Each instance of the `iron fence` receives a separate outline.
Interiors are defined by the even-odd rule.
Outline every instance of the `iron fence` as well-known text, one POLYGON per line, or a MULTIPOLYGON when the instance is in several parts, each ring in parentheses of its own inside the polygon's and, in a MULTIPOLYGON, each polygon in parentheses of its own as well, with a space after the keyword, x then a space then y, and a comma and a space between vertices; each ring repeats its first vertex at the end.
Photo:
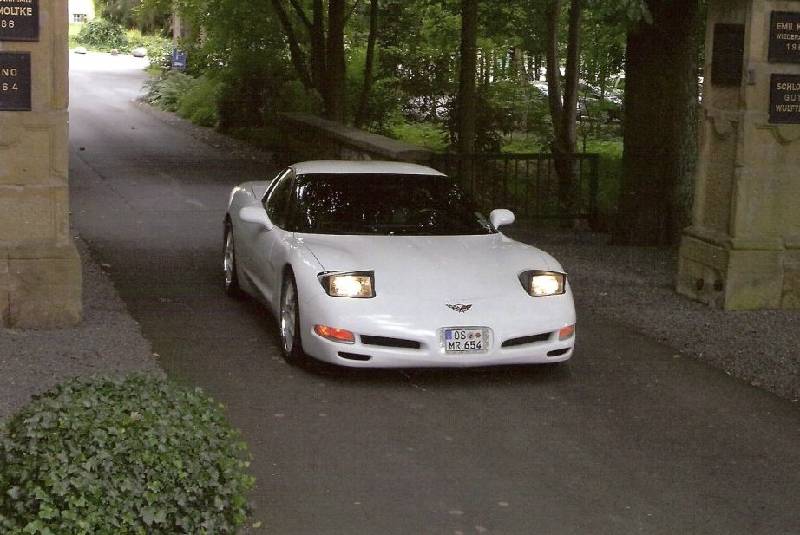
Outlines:
POLYGON ((506 208, 513 210, 519 217, 531 219, 587 219, 591 225, 598 219, 599 154, 572 154, 563 164, 563 168, 570 169, 573 179, 567 182, 560 180, 552 154, 501 154, 439 154, 432 160, 431 166, 457 180, 476 199, 483 209, 506 208))

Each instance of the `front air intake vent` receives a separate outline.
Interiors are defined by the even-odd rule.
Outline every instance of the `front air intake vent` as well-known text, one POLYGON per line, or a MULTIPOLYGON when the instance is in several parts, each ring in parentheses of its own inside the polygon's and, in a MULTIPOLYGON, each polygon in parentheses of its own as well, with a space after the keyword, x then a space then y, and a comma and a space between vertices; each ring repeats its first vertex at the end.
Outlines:
POLYGON ((532 336, 528 336, 510 339, 503 342, 502 347, 507 348, 531 344, 548 341, 553 333, 543 333, 543 334, 532 336))
POLYGON ((339 357, 349 360, 356 361, 366 362, 371 360, 371 356, 344 352, 338 352, 339 357))
POLYGON ((410 349, 420 349, 421 346, 420 342, 409 340, 389 337, 373 336, 366 336, 362 335, 360 338, 362 343, 366 345, 410 349))

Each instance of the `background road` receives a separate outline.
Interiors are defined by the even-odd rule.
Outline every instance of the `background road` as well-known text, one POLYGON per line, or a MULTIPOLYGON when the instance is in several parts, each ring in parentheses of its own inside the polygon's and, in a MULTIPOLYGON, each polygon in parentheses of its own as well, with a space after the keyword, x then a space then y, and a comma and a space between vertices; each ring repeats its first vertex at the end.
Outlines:
POLYGON ((579 347, 567 369, 525 368, 463 371, 309 372, 287 366, 280 357, 274 321, 258 304, 225 298, 221 282, 222 219, 230 187, 241 181, 273 176, 270 162, 241 158, 200 141, 132 103, 145 77, 140 64, 125 57, 71 56, 71 188, 74 226, 110 273, 120 293, 173 379, 201 386, 226 405, 232 422, 242 430, 254 457, 252 469, 258 480, 252 499, 263 531, 282 534, 489 533, 800 533, 800 414, 790 404, 683 357, 639 334, 579 310, 579 347))

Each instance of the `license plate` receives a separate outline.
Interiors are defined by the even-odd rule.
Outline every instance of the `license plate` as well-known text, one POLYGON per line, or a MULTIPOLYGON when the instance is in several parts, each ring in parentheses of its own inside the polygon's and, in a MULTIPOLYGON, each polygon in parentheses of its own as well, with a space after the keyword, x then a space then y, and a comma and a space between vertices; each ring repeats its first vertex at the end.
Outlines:
POLYGON ((489 338, 488 329, 480 328, 445 328, 443 334, 443 344, 446 353, 479 353, 488 351, 490 342, 489 338))

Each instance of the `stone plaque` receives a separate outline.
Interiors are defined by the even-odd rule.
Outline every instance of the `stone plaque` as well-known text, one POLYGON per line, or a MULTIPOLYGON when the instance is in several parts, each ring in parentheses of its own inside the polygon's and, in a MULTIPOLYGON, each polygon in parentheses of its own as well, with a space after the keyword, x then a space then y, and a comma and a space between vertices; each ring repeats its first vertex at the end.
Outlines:
POLYGON ((773 74, 771 78, 770 101, 770 123, 781 124, 800 124, 800 75, 773 74))
POLYGON ((0 41, 39 41, 39 0, 0 0, 0 41))
POLYGON ((31 58, 30 53, 18 53, 0 52, 0 111, 31 111, 31 58))
POLYGON ((800 12, 795 12, 773 11, 771 17, 769 52, 769 62, 800 63, 800 12))
POLYGON ((723 87, 737 87, 741 85, 743 73, 745 26, 741 24, 714 24, 711 81, 712 85, 723 87))

